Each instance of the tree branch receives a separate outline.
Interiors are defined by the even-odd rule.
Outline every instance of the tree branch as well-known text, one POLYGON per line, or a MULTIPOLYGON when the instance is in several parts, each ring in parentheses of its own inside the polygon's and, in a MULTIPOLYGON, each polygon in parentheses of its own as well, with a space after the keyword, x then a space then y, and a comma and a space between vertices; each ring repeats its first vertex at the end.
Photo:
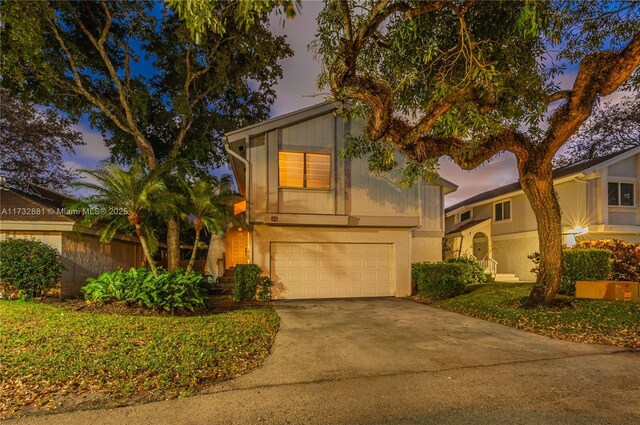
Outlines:
POLYGON ((562 90, 553 93, 549 96, 547 97, 546 102, 548 104, 552 103, 558 100, 566 99, 570 98, 572 94, 572 90, 562 90))
POLYGON ((586 56, 582 61, 572 89, 568 101, 555 111, 550 119, 550 125, 540 146, 544 151, 544 160, 551 161, 555 154, 581 126, 591 114, 595 102, 598 97, 609 95, 619 88, 632 74, 640 65, 640 33, 636 33, 628 45, 619 52, 606 51, 586 56))
POLYGON ((402 151, 410 158, 418 162, 434 159, 444 156, 450 157, 457 165, 466 170, 473 170, 501 152, 507 151, 514 153, 519 160, 525 161, 528 156, 528 148, 530 141, 525 135, 516 131, 506 130, 502 134, 491 137, 471 147, 469 141, 453 137, 439 138, 424 136, 415 143, 401 147, 402 151))

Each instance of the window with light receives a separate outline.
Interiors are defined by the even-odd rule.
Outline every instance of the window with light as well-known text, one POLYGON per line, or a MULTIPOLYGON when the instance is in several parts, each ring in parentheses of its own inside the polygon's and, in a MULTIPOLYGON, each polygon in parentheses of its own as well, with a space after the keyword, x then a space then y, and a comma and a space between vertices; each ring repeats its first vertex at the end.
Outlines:
POLYGON ((279 186, 284 187, 301 188, 330 189, 331 181, 331 156, 328 154, 322 154, 298 152, 279 151, 279 186))

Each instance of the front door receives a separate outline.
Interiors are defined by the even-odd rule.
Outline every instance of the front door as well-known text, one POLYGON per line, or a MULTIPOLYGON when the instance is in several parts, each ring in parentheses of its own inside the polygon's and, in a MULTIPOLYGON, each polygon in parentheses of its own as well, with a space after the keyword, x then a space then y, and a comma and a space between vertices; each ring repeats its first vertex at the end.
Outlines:
POLYGON ((473 254, 477 260, 484 260, 487 256, 489 251, 488 240, 487 236, 483 233, 478 233, 474 234, 473 241, 473 254))
POLYGON ((242 228, 234 227, 227 232, 226 241, 226 268, 233 267, 238 264, 247 264, 249 259, 248 256, 249 232, 242 228))

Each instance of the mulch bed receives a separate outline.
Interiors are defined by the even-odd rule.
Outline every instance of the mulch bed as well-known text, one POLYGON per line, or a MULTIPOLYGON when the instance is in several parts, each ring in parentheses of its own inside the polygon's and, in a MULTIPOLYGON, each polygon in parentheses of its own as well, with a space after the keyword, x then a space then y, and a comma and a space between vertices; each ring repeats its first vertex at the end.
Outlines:
POLYGON ((258 301, 251 301, 241 302, 235 301, 228 295, 212 295, 207 299, 205 308, 192 311, 188 310, 181 310, 173 312, 169 312, 161 310, 151 310, 146 308, 119 302, 111 302, 99 304, 88 304, 84 300, 77 298, 71 298, 63 299, 56 297, 47 297, 40 299, 41 302, 53 305, 70 310, 91 313, 98 313, 141 316, 183 316, 187 317, 194 316, 212 315, 247 308, 270 305, 270 302, 258 301))

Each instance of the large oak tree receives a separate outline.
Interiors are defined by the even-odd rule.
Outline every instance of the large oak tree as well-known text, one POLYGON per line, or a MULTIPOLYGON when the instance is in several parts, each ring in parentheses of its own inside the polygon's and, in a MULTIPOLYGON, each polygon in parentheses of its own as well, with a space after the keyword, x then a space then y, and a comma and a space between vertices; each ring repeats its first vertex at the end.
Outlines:
POLYGON ((76 147, 84 144, 81 133, 73 129, 73 122, 52 109, 39 109, 35 105, 15 99, 5 90, 0 90, 0 102, 2 109, 0 116, 0 172, 10 180, 10 184, 23 190, 29 191, 31 182, 54 190, 65 191, 76 177, 75 172, 66 166, 63 159, 63 153, 74 153, 76 147))
POLYGON ((329 0, 318 19, 319 31, 315 47, 325 64, 319 85, 329 84, 334 98, 351 106, 365 118, 364 137, 352 137, 343 154, 348 157, 370 153, 370 165, 375 170, 385 171, 395 166, 393 151, 400 151, 410 159, 404 173, 406 181, 419 178, 433 171, 436 158, 449 155, 462 169, 473 170, 502 151, 515 154, 521 184, 535 214, 538 228, 541 260, 538 281, 529 298, 532 304, 552 302, 559 285, 562 268, 562 236, 561 213, 553 184, 551 159, 592 114, 596 100, 621 88, 638 88, 640 57, 640 2, 570 2, 558 1, 486 2, 469 0, 441 1, 372 0, 359 2, 348 0, 329 0), (577 65, 575 79, 569 89, 560 89, 556 79, 567 65, 577 65))
MULTIPOLYGON (((218 27, 200 32, 198 43, 193 40, 183 22, 160 2, 78 1, 61 0, 36 2, 4 1, 0 7, 2 17, 2 66, 3 84, 15 93, 61 110, 76 118, 86 115, 106 136, 114 158, 131 164, 140 156, 151 170, 161 165, 175 173, 181 161, 202 171, 225 162, 222 147, 223 132, 267 118, 274 96, 273 87, 282 72, 277 60, 292 54, 284 38, 272 35, 267 26, 268 8, 246 8, 241 1, 215 2, 218 27), (238 13, 246 18, 240 22, 238 13)), ((170 270, 179 266, 179 224, 177 211, 167 216, 167 238, 170 270)))

